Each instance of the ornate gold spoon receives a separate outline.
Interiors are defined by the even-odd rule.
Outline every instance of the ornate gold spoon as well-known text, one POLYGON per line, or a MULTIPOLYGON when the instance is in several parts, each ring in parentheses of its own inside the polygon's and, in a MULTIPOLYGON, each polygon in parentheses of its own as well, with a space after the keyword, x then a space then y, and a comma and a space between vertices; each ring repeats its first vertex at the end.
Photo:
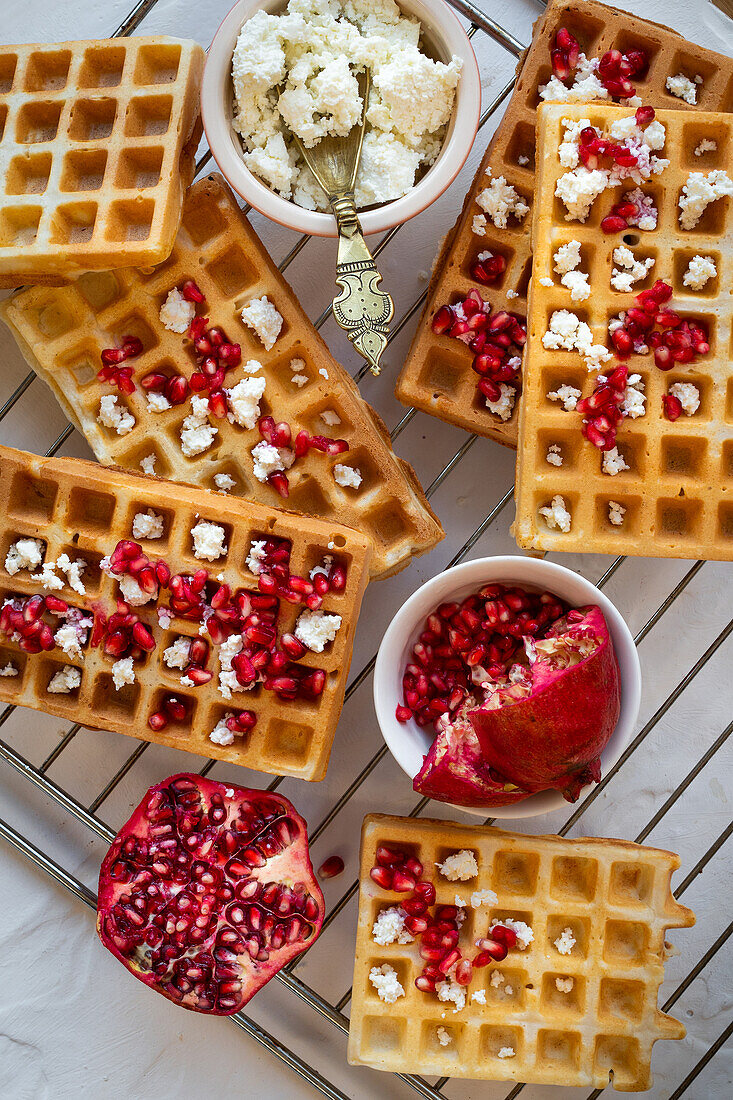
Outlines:
POLYGON ((365 242, 356 210, 354 188, 363 143, 370 86, 370 72, 358 76, 359 88, 364 104, 360 123, 354 126, 346 137, 323 137, 313 148, 307 149, 296 135, 292 137, 306 164, 327 196, 338 225, 339 237, 336 283, 343 288, 333 301, 333 311, 336 321, 369 365, 371 372, 377 376, 380 372, 380 357, 386 346, 389 323, 394 314, 394 304, 390 294, 378 289, 382 277, 365 242))

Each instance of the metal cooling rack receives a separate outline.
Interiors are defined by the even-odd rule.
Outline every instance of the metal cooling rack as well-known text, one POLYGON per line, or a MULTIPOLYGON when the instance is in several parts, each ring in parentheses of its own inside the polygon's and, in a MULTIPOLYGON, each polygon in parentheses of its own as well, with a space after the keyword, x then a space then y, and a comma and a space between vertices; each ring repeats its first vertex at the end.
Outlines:
MULTIPOLYGON (((82 727, 73 723, 38 768, 0 739, 0 758, 108 845, 116 833, 96 813, 149 746, 141 742, 87 807, 48 777, 48 771, 82 727)), ((610 771, 556 831, 563 837, 576 825, 733 631, 732 618, 657 708, 610 771)), ((321 1094, 334 1100, 350 1100, 349 1096, 242 1011, 228 1018, 321 1094)), ((92 909, 96 909, 96 895, 19 831, 0 817, 0 836, 92 909)), ((296 975, 303 954, 275 977, 293 994, 345 1036, 349 1021, 344 1011, 351 999, 350 989, 333 1005, 296 975)), ((723 746, 733 730, 732 720, 703 754, 633 840, 643 842, 723 746)), ((517 58, 525 45, 468 0, 447 0, 456 11, 470 22, 469 36, 483 32, 517 58)), ((328 828, 387 754, 383 745, 347 787, 315 829, 309 831, 311 844, 328 828)), ((660 1008, 670 1010, 728 941, 733 929, 733 920, 701 956, 660 1008)), ((667 1099, 674 1100, 687 1094, 699 1075, 733 1034, 733 1020, 711 1043, 667 1099)), ((701 560, 694 563, 634 637, 639 646, 706 563, 701 560)), ((463 560, 512 499, 513 485, 505 492, 444 567, 449 568, 463 560)), ((673 893, 680 899, 733 833, 732 821, 697 861, 673 893)), ((470 434, 425 491, 429 499, 450 476, 479 437, 470 434)), ((432 1085, 417 1075, 396 1074, 419 1095, 434 1100, 447 1100, 443 1089, 450 1078, 441 1078, 432 1085)), ((158 0, 140 0, 111 37, 132 35, 158 0)), ((37 377, 31 371, 0 408, 0 423, 4 420, 37 377)), ((371 657, 352 680, 346 692, 345 703, 370 680, 377 654, 371 657)), ((359 889, 355 880, 326 915, 323 932, 336 920, 359 889)), ((426 289, 393 326, 390 342, 409 324, 425 303, 426 289)), ((514 78, 506 83, 481 114, 481 130, 512 91, 514 78)), ((303 235, 278 266, 283 272, 307 244, 310 238, 303 235)), ((393 442, 417 414, 411 407, 390 432, 393 442)), ((75 429, 69 423, 45 454, 55 455, 75 429)), ((376 257, 389 246, 403 226, 389 230, 372 252, 376 257)), ((596 583, 603 588, 626 559, 618 556, 596 583)), ((422 797, 408 815, 419 816, 431 801, 422 797)), ((513 1100, 526 1086, 517 1082, 503 1099, 513 1100)), ((329 306, 313 323, 319 329, 332 314, 329 306)), ((0 726, 4 725, 16 707, 8 706, 0 715, 0 726)), ((206 167, 212 155, 207 151, 197 164, 197 173, 206 167)), ((594 1089, 584 1100, 593 1100, 608 1090, 594 1089)), ((199 771, 206 775, 217 761, 209 760, 199 771)), ((266 789, 275 790, 283 778, 277 776, 266 789)), ((359 382, 368 369, 365 365, 355 377, 359 382)), ((392 385, 388 374, 384 384, 392 385)))

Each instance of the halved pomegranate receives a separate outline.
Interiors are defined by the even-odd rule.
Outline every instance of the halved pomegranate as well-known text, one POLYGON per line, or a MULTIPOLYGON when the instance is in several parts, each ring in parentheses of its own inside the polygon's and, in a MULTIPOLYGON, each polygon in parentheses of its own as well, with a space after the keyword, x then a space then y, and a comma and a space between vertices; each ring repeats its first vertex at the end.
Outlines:
POLYGON ((152 786, 111 845, 100 871, 97 927, 101 941, 135 977, 174 1002, 194 1011, 226 1016, 237 1011, 289 961, 310 946, 319 935, 324 915, 324 901, 309 858, 306 823, 288 800, 278 794, 228 785, 192 774, 178 774, 152 786))
POLYGON ((593 605, 569 612, 550 626, 543 639, 525 639, 528 666, 517 665, 491 690, 486 702, 468 713, 477 735, 483 759, 494 775, 533 793, 552 788, 561 790, 567 801, 576 801, 584 784, 600 780, 600 756, 614 729, 620 712, 620 678, 617 660, 603 612, 593 605))

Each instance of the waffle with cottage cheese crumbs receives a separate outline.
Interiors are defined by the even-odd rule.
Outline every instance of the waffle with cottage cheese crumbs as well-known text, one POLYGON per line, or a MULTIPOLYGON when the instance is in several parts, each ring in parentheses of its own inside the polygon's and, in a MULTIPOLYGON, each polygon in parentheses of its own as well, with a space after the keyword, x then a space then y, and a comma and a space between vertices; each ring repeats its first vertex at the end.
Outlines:
POLYGON ((359 912, 348 1052, 349 1062, 383 1070, 443 1076, 605 1088, 610 1080, 619 1091, 642 1091, 651 1085, 650 1059, 657 1038, 682 1039, 685 1026, 657 1008, 658 989, 664 977, 666 929, 694 925, 694 913, 674 901, 669 881, 680 860, 674 853, 613 839, 534 836, 436 820, 367 815, 362 830, 359 912), (493 922, 516 927, 516 940, 503 959, 474 970, 467 986, 447 978, 448 997, 418 988, 414 982, 426 966, 419 937, 412 939, 390 918, 381 917, 376 943, 372 930, 381 912, 399 907, 412 894, 378 886, 369 873, 379 862, 380 846, 419 860, 423 879, 434 884, 437 896, 430 907, 455 906, 464 914, 457 948, 470 959, 478 954, 473 941, 486 937, 493 922))
POLYGON ((63 283, 85 271, 161 262, 170 252, 179 223, 184 194, 194 175, 194 155, 202 132, 199 114, 199 88, 204 62, 204 49, 193 41, 160 36, 0 46, 0 157, 4 186, 0 202, 0 286, 63 283))
MULTIPOLYGON (((609 50, 644 51, 649 61, 648 71, 630 78, 644 104, 687 111, 733 111, 733 59, 686 41, 673 31, 591 0, 551 0, 535 25, 531 45, 518 64, 516 88, 475 176, 458 219, 436 259, 427 301, 395 390, 400 401, 503 444, 516 448, 520 401, 502 392, 492 413, 477 386, 480 377, 471 369, 475 353, 445 331, 437 335, 431 327, 440 307, 461 302, 472 291, 479 292, 495 314, 506 310, 525 320, 532 259, 530 237, 533 203, 536 193, 536 108, 541 101, 538 90, 552 78, 551 51, 559 27, 570 30, 588 58, 600 58, 609 50), (515 190, 516 200, 530 210, 521 219, 511 212, 499 227, 476 201, 494 181, 502 178, 515 190), (486 281, 492 264, 504 268, 499 275, 486 281), (674 85, 677 95, 667 88, 667 79, 685 77, 674 85), (474 274, 477 262, 484 266, 482 280, 474 274), (474 218, 479 217, 478 232, 473 231, 474 218), (696 100, 688 104, 683 95, 696 100)), ((689 165, 708 172, 718 161, 707 145, 718 136, 695 118, 686 132, 690 144, 680 151, 689 165)), ((564 81, 569 86, 573 83, 571 73, 564 81)))
POLYGON ((555 192, 578 171, 560 163, 570 130, 588 121, 599 133, 634 124, 634 108, 599 105, 544 105, 540 110, 540 160, 535 201, 535 252, 517 468, 515 538, 523 548, 727 560, 733 559, 733 411, 729 364, 733 315, 729 290, 733 279, 733 180, 728 173, 733 137, 732 115, 658 110, 653 123, 665 145, 653 154, 671 162, 640 187, 651 203, 651 221, 627 232, 601 232, 600 224, 625 197, 639 189, 631 179, 607 188, 593 201, 586 221, 566 220, 569 208, 555 192), (597 348, 605 344, 612 355, 605 362, 567 348, 570 337, 552 337, 553 316, 575 325, 576 319, 588 325, 597 348), (653 287, 667 286, 653 331, 628 339, 622 318, 632 318, 653 287), (691 342, 685 328, 690 325, 696 342, 700 325, 710 350, 696 355, 686 349, 678 362, 666 346, 653 348, 658 339, 680 348, 691 342), (719 147, 709 155, 702 186, 693 147, 704 133, 714 133, 719 147), (617 394, 624 414, 608 437, 606 416, 616 417, 615 399, 608 389, 620 365, 628 373, 617 394), (558 270, 570 267, 585 280, 587 297, 575 303, 558 270), (573 408, 578 400, 601 401, 601 394, 610 399, 611 411, 573 408), (609 380, 601 389, 598 375, 609 380))
POLYGON ((349 525, 364 532, 373 541, 372 578, 386 576, 406 566, 412 555, 430 550, 444 535, 411 467, 393 453, 384 424, 361 398, 349 374, 333 359, 219 175, 195 183, 186 197, 181 228, 170 259, 156 268, 87 274, 67 288, 28 288, 4 303, 0 311, 30 365, 49 383, 70 418, 80 426, 100 462, 148 472, 349 525), (118 363, 129 374, 128 393, 98 378, 105 350, 118 359, 129 339, 136 354, 118 363), (223 338, 242 348, 237 360, 217 358, 223 338), (192 280, 202 301, 187 301, 180 292, 192 280), (219 368, 226 365, 212 385, 204 371, 219 368), (199 326, 198 345, 191 340, 191 323, 199 326), (209 388, 191 390, 194 375, 209 388), (159 314, 167 302, 164 316, 178 331, 165 326, 159 314), (257 423, 270 417, 263 437, 257 423), (144 388, 152 378, 158 389, 144 388))
POLYGON ((370 540, 345 526, 277 511, 272 508, 75 459, 48 459, 0 447, 0 510, 4 518, 0 556, 0 700, 79 722, 262 771, 313 780, 323 779, 343 699, 359 609, 368 578, 370 540))

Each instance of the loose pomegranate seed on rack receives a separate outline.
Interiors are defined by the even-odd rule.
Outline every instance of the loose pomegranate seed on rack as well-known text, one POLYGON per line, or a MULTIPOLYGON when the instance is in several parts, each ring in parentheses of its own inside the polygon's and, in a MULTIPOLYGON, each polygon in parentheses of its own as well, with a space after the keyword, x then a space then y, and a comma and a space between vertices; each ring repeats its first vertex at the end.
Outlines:
POLYGON ((339 875, 343 872, 345 866, 344 861, 339 855, 334 855, 327 858, 321 865, 318 870, 319 877, 326 879, 330 879, 339 875))

